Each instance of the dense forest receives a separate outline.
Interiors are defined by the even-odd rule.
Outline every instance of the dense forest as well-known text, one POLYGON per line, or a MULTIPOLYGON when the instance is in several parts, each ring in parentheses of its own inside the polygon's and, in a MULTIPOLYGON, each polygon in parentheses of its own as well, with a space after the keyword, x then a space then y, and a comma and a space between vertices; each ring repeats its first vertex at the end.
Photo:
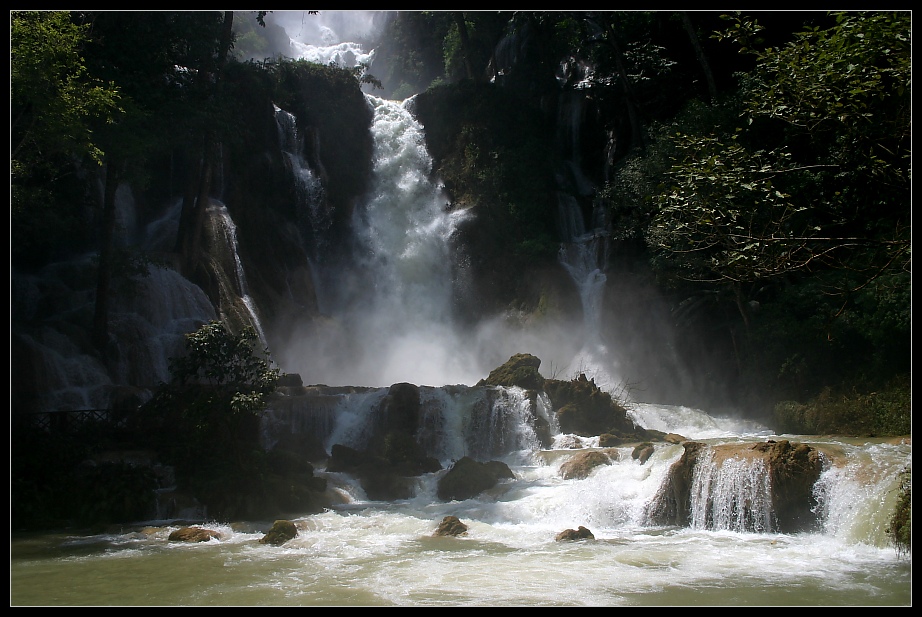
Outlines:
MULTIPOLYGON (((574 192, 586 213, 600 209, 610 223, 611 268, 647 284, 668 300, 678 355, 722 385, 725 404, 746 404, 784 433, 911 434, 911 14, 907 12, 820 12, 414 11, 380 14, 377 29, 362 44, 375 50, 373 63, 346 68, 293 59, 287 36, 269 12, 11 12, 11 271, 27 274, 74 255, 93 254, 96 260, 92 314, 81 316, 77 336, 86 351, 104 359, 111 349, 110 308, 152 259, 122 240, 116 216, 116 191, 129 183, 142 207, 153 209, 175 194, 183 196, 179 230, 169 256, 177 272, 217 296, 212 275, 203 269, 205 205, 228 164, 248 171, 229 194, 270 185, 273 173, 253 155, 267 140, 261 113, 276 104, 303 118, 324 117, 317 134, 325 157, 332 244, 345 233, 354 199, 367 188, 371 147, 362 125, 363 91, 397 101, 412 96, 435 165, 455 208, 474 208, 478 219, 460 230, 474 288, 457 301, 467 318, 513 309, 535 314, 546 308, 548 296, 533 274, 556 267, 559 244, 554 180, 562 162, 552 147, 560 91, 579 91, 586 99, 577 151, 566 155, 580 161, 594 189, 574 192)), ((28 410, 30 370, 16 359, 16 340, 12 341, 12 412, 28 410)), ((275 212, 237 209, 242 243, 271 225, 275 212)), ((13 297, 12 332, 27 331, 36 315, 23 318, 13 297)), ((284 199, 281 188, 267 189, 261 200, 284 199)), ((262 260, 278 259, 268 241, 262 260)), ((272 292, 256 290, 271 305, 272 292)))

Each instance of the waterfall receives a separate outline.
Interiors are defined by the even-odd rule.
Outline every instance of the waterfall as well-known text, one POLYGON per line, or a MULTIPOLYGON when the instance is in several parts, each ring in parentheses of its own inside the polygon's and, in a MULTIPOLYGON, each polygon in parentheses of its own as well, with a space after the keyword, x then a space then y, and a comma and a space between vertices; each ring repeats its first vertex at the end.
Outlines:
POLYGON ((228 297, 221 300, 233 305, 235 298, 239 298, 245 309, 249 322, 255 329, 263 346, 265 346, 266 337, 256 309, 255 303, 250 295, 245 273, 238 249, 236 227, 225 205, 219 201, 211 198, 207 212, 214 226, 212 239, 215 244, 214 249, 218 254, 215 259, 227 258, 231 259, 230 268, 223 266, 218 266, 226 274, 233 275, 231 282, 232 288, 223 291, 228 297))
POLYGON ((283 363, 318 383, 380 387, 403 381, 418 384, 472 383, 482 377, 482 370, 468 365, 458 333, 454 332, 453 295, 454 270, 452 243, 458 225, 468 213, 448 208, 449 200, 440 182, 432 178, 432 161, 427 150, 422 127, 411 112, 412 98, 400 103, 365 94, 373 113, 374 162, 372 184, 365 201, 356 206, 352 218, 354 264, 326 274, 336 287, 327 291, 329 314, 334 323, 311 335, 310 349, 294 344, 278 351, 283 363))
MULTIPOLYGON (((420 385, 420 414, 416 440, 429 456, 436 458, 446 467, 453 461, 468 456, 481 460, 509 458, 518 461, 530 461, 540 448, 535 428, 536 414, 547 420, 548 402, 544 394, 534 411, 526 392, 522 388, 512 387, 455 385, 438 387, 420 385)), ((309 393, 296 396, 273 398, 263 416, 261 433, 263 442, 268 448, 286 434, 302 435, 311 434, 319 438, 328 453, 336 443, 358 450, 366 449, 378 418, 380 408, 390 388, 339 388, 317 386, 309 393)))
POLYGON ((694 529, 725 530, 740 532, 769 533, 774 532, 770 477, 763 459, 744 459, 728 458, 720 464, 715 463, 713 452, 708 450, 696 464, 691 489, 691 516, 690 527, 694 529))
POLYGON ((606 203, 598 198, 593 201, 591 212, 587 222, 580 200, 590 197, 596 190, 582 172, 579 134, 583 116, 583 94, 579 91, 566 91, 561 94, 558 112, 558 141, 565 161, 558 175, 558 227, 562 236, 558 259, 577 287, 583 309, 583 341, 582 348, 567 370, 571 374, 579 372, 591 374, 603 389, 612 390, 621 387, 616 361, 603 341, 601 323, 610 249, 610 228, 606 203))

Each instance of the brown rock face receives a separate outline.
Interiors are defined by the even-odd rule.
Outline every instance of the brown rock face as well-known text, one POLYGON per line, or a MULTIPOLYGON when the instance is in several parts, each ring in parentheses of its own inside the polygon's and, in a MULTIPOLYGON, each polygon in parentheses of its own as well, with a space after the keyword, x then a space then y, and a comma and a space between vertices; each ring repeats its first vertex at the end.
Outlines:
POLYGON ((607 434, 606 443, 616 445, 617 438, 645 440, 649 437, 644 430, 634 426, 625 409, 615 401, 609 393, 603 391, 592 381, 581 374, 578 378, 568 381, 545 379, 544 388, 554 407, 561 432, 574 434, 586 437, 607 434))

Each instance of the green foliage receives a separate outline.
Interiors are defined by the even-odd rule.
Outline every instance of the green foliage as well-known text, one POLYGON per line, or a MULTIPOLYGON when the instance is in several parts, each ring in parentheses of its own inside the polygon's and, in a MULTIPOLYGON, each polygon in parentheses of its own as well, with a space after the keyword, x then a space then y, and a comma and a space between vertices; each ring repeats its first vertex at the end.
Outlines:
POLYGON ((901 471, 898 501, 888 527, 887 532, 899 554, 911 553, 911 521, 912 517, 911 510, 911 466, 901 471))
POLYGON ((744 82, 744 108, 749 117, 749 126, 726 126, 712 133, 678 133, 670 136, 674 150, 672 168, 665 173, 666 185, 656 198, 657 210, 647 236, 650 244, 677 277, 705 281, 752 281, 819 267, 863 271, 871 279, 883 269, 898 269, 909 261, 908 213, 909 59, 907 14, 841 14, 834 29, 806 31, 787 47, 756 52, 757 67, 744 82), (775 125, 774 142, 761 138, 775 125))
POLYGON ((76 174, 83 163, 100 164, 104 155, 93 127, 112 121, 120 111, 120 91, 114 84, 102 80, 90 73, 83 55, 91 37, 88 27, 75 24, 67 11, 12 11, 11 16, 10 114, 11 120, 11 256, 15 264, 43 265, 46 260, 66 255, 68 251, 83 250, 89 235, 84 209, 90 201, 84 179, 76 174))
POLYGON ((89 124, 92 119, 98 117, 110 120, 118 110, 118 89, 111 83, 105 83, 88 73, 81 53, 88 40, 88 27, 75 25, 71 20, 70 13, 62 11, 12 11, 11 16, 11 155, 14 178, 28 176, 31 167, 40 164, 43 159, 56 153, 86 155, 97 162, 102 161, 102 152, 94 142, 89 124))
POLYGON ((458 206, 476 208, 478 232, 474 254, 489 257, 495 250, 521 259, 545 261, 555 258, 557 247, 553 222, 556 204, 553 191, 552 161, 548 160, 550 146, 546 123, 538 112, 504 90, 491 85, 466 82, 431 89, 417 97, 417 112, 426 129, 427 143, 436 163, 436 170, 458 206))
POLYGON ((233 335, 222 322, 213 321, 186 335, 186 355, 171 360, 170 371, 174 384, 205 383, 230 389, 243 388, 256 394, 265 394, 273 391, 279 374, 279 369, 271 367, 267 349, 264 356, 256 353, 255 346, 259 339, 254 329, 248 326, 239 335, 233 335))
POLYGON ((831 434, 881 436, 892 436, 911 435, 911 386, 907 377, 895 380, 879 391, 864 393, 855 392, 836 396, 829 388, 805 404, 792 401, 782 401, 774 407, 774 429, 780 433, 809 434, 831 434))
POLYGON ((262 482, 268 469, 265 454, 259 445, 259 412, 265 408, 267 395, 274 391, 279 375, 278 369, 272 368, 268 350, 258 353, 254 346, 258 339, 251 327, 237 334, 232 334, 222 322, 211 322, 186 336, 186 355, 171 360, 171 382, 160 387, 151 401, 143 406, 134 428, 144 445, 155 449, 164 462, 175 466, 178 484, 201 499, 215 514, 233 516, 253 506, 252 498, 263 490, 262 482))

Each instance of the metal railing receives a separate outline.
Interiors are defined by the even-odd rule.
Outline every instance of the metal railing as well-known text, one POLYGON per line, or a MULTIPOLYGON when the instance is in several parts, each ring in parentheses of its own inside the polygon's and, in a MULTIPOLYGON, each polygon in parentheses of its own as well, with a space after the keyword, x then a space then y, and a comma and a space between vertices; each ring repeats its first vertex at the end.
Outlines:
POLYGON ((110 409, 83 409, 79 410, 61 410, 38 412, 33 413, 31 417, 33 427, 50 432, 68 432, 87 427, 91 424, 115 427, 123 422, 125 415, 124 410, 117 411, 110 409))

